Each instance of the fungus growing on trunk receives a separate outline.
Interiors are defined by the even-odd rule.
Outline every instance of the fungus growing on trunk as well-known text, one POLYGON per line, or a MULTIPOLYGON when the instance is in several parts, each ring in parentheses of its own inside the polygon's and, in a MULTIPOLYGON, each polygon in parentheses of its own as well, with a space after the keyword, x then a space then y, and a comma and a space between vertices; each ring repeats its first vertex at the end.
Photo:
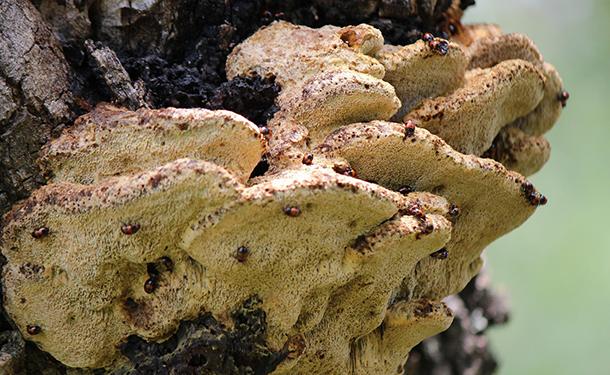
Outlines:
POLYGON ((221 328, 240 330, 232 316, 253 297, 266 325, 256 337, 266 345, 265 355, 276 374, 391 374, 405 361, 411 348, 423 339, 447 329, 454 315, 441 299, 461 290, 481 268, 480 254, 488 244, 522 224, 546 199, 521 175, 536 172, 548 158, 549 146, 542 136, 561 112, 561 80, 525 36, 503 35, 496 27, 453 27, 454 40, 430 39, 406 47, 385 45, 380 31, 368 25, 313 29, 281 21, 260 30, 234 49, 227 62, 227 78, 256 75, 273 79, 283 89, 276 101, 279 111, 261 128, 235 113, 198 109, 128 110, 105 104, 77 120, 73 127, 45 146, 39 162, 50 181, 4 217, 0 242, 6 261, 2 277, 6 311, 26 337, 69 367, 118 368, 126 363, 120 345, 141 339, 160 342, 172 336, 184 321, 194 321, 203 313, 221 328), (263 154, 271 167, 264 174, 249 178, 263 154))

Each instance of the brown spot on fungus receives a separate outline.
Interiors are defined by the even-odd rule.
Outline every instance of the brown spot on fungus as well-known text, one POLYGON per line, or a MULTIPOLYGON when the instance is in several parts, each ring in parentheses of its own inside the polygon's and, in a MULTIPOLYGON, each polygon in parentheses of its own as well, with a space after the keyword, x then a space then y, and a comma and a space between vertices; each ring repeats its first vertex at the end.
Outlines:
MULTIPOLYGON (((448 201, 468 208, 469 213, 454 222, 451 239, 445 248, 454 254, 446 263, 447 267, 443 272, 432 264, 419 263, 419 272, 404 283, 403 295, 432 298, 449 294, 457 290, 447 286, 459 284, 462 288, 477 270, 469 266, 490 242, 515 228, 527 219, 536 210, 524 199, 520 183, 515 185, 515 181, 523 181, 524 177, 514 172, 508 171, 500 164, 494 161, 460 153, 454 150, 441 139, 422 128, 416 128, 416 142, 404 142, 404 128, 402 124, 378 121, 348 125, 332 133, 319 147, 321 157, 340 158, 357 170, 361 179, 376 181, 380 185, 394 190, 406 184, 416 184, 418 192, 410 194, 406 197, 415 201, 402 208, 409 214, 408 208, 418 200, 420 191, 435 191, 448 201), (451 269, 451 283, 448 279, 446 269, 451 269), (424 175, 416 171, 427 170, 424 175), (376 163, 369 162, 373 156, 376 163), (443 189, 435 189, 442 185, 443 189)), ((426 220, 431 220, 431 209, 425 207, 421 202, 426 220)), ((447 215, 452 205, 445 203, 444 209, 436 212, 447 215)))
POLYGON ((27 325, 26 328, 27 333, 30 335, 38 335, 42 330, 40 326, 31 325, 27 325))
POLYGON ((405 138, 407 138, 413 136, 415 132, 416 127, 413 121, 409 120, 408 119, 405 123, 405 138))
POLYGON ((361 358, 366 359, 361 361, 356 360, 350 361, 349 368, 352 373, 368 373, 372 374, 393 373, 394 369, 373 359, 382 356, 392 363, 401 363, 413 347, 419 343, 422 339, 443 331, 447 329, 453 320, 454 313, 443 303, 422 298, 398 302, 389 307, 382 324, 376 329, 367 335, 356 340, 351 347, 350 358, 361 358))
POLYGON ((130 235, 134 234, 139 231, 141 227, 140 224, 127 224, 122 226, 121 227, 121 232, 125 234, 130 235))
POLYGON ((311 165, 313 161, 314 155, 311 153, 307 153, 303 156, 302 163, 306 165, 311 165))
POLYGON ((443 260, 448 258, 449 252, 444 248, 443 248, 429 255, 432 257, 436 259, 443 260))
POLYGON ((459 81, 464 74, 468 61, 467 57, 461 48, 456 44, 449 41, 449 48, 446 55, 442 56, 435 54, 430 54, 427 42, 419 41, 413 44, 402 47, 398 46, 384 45, 375 57, 384 66, 386 73, 383 79, 391 84, 396 89, 396 96, 400 99, 401 107, 391 120, 400 121, 412 108, 425 99, 433 97, 459 81))
POLYGON ((301 209, 297 207, 287 207, 283 209, 283 210, 285 214, 291 217, 298 217, 301 213, 301 209))
POLYGON ((393 87, 381 79, 384 75, 384 68, 373 56, 383 46, 383 38, 379 30, 367 25, 350 26, 343 28, 327 26, 317 30, 284 22, 276 22, 254 34, 233 51, 227 60, 227 77, 260 75, 275 77, 282 90, 276 101, 281 110, 266 124, 275 136, 269 142, 269 151, 276 163, 288 163, 294 153, 303 154, 294 148, 301 148, 306 139, 315 143, 326 134, 341 125, 378 118, 390 119, 401 106, 393 87))
POLYGON ((302 335, 296 335, 289 338, 284 345, 283 350, 288 352, 288 359, 297 359, 302 355, 308 345, 302 335))
POLYGON ((49 228, 43 226, 34 230, 31 234, 34 238, 39 239, 40 239, 49 235, 50 233, 50 232, 49 228))
POLYGON ((518 127, 528 134, 535 135, 540 135, 549 130, 558 118, 561 112, 560 100, 558 100, 557 93, 561 91, 563 86, 561 79, 553 66, 543 61, 542 56, 532 41, 523 34, 505 34, 494 32, 490 35, 482 36, 468 47, 467 53, 470 57, 469 69, 493 67, 502 62, 516 59, 529 62, 542 74, 545 80, 544 96, 534 110, 515 120, 512 124, 518 127))
POLYGON ((235 257, 236 258, 238 262, 242 262, 246 261, 249 255, 248 249, 246 247, 242 246, 241 246, 237 249, 235 257))
POLYGON ((264 151, 264 140, 260 139, 258 127, 243 117, 228 111, 212 111, 204 109, 186 109, 170 108, 158 110, 141 109, 135 112, 102 103, 92 112, 80 117, 72 128, 50 142, 42 149, 39 163, 43 171, 53 176, 52 181, 65 181, 89 184, 117 175, 133 174, 149 170, 180 158, 204 159, 225 166, 241 180, 245 180, 255 167, 264 151), (188 129, 182 130, 184 123, 189 123, 188 129))
POLYGON ((419 121, 419 126, 438 136, 458 151, 467 154, 480 155, 489 148, 493 140, 503 126, 534 110, 544 96, 545 78, 532 63, 521 60, 508 60, 486 69, 474 69, 466 72, 462 86, 445 96, 425 100, 408 114, 409 118, 419 121))
POLYGON ((452 205, 448 213, 449 216, 454 217, 454 218, 459 216, 461 212, 461 211, 459 207, 460 206, 452 205))
POLYGON ((375 54, 383 44, 383 38, 380 31, 368 25, 349 26, 345 28, 327 26, 317 29, 294 25, 287 22, 280 21, 261 29, 237 47, 227 60, 227 75, 229 79, 239 75, 250 76, 255 73, 262 77, 275 76, 278 84, 283 87, 305 80, 322 71, 352 70, 371 74, 379 78, 383 77, 383 67, 370 56, 375 54))
POLYGON ((105 179, 93 185, 82 185, 65 182, 51 183, 34 192, 30 198, 15 209, 2 231, 2 243, 24 242, 26 251, 14 252, 4 269, 3 284, 7 300, 5 307, 14 320, 24 324, 33 318, 43 326, 55 327, 39 339, 61 362, 83 367, 108 365, 118 358, 116 346, 134 332, 150 337, 167 337, 184 315, 170 302, 177 298, 182 301, 180 311, 193 311, 201 306, 190 297, 190 287, 185 289, 185 280, 199 280, 202 271, 175 245, 190 222, 220 209, 226 202, 236 199, 242 186, 226 169, 207 161, 181 159, 139 174, 105 179), (160 276, 168 287, 158 290, 128 316, 124 307, 125 295, 144 293, 154 288, 154 279, 148 275, 146 286, 140 272, 152 260, 168 256, 186 265, 160 276), (26 262, 42 264, 43 257, 63 259, 60 263, 65 275, 47 283, 46 271, 35 272, 32 265, 19 272, 26 262), (125 217, 141 216, 142 212, 148 214, 138 223, 152 230, 145 236, 125 236, 120 230, 112 231, 108 227, 120 228, 125 217), (43 219, 55 231, 44 243, 28 235, 26 240, 22 234, 33 223, 43 219), (104 325, 89 318, 98 313, 104 313, 104 325), (77 303, 71 296, 79 296, 86 304, 77 303), (75 317, 67 324, 65 319, 68 315, 75 317), (22 297, 27 299, 27 305, 19 303, 22 297))
POLYGON ((144 291, 148 294, 150 294, 154 292, 156 287, 156 283, 155 279, 151 277, 152 278, 147 279, 145 283, 144 284, 144 291))
POLYGON ((548 141, 541 135, 531 135, 512 125, 506 125, 499 133, 493 141, 489 149, 482 154, 482 157, 486 157, 491 158, 503 164, 507 169, 515 171, 525 176, 531 175, 541 169, 550 156, 550 146, 548 141))
POLYGON ((470 45, 467 50, 470 58, 468 69, 481 68, 488 68, 494 66, 503 61, 514 59, 520 59, 534 64, 537 68, 541 68, 543 63, 541 55, 532 41, 526 36, 522 34, 505 34, 496 37, 488 38, 483 38, 470 45))

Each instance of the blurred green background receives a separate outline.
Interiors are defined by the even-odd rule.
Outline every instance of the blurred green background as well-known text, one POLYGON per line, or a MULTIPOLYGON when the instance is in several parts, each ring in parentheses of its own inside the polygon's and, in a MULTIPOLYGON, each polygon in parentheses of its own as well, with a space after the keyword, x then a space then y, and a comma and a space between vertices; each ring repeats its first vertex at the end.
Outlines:
POLYGON ((567 106, 553 129, 546 135, 552 146, 551 158, 542 170, 529 178, 541 192, 549 198, 549 204, 541 208, 521 227, 492 244, 486 251, 487 262, 491 265, 495 285, 504 287, 512 297, 512 312, 510 324, 490 330, 489 335, 496 353, 501 361, 499 375, 526 374, 605 374, 610 374, 610 227, 610 204, 608 198, 610 180, 610 73, 610 0, 604 0, 528 0, 477 0, 477 4, 466 11, 463 23, 498 23, 506 33, 515 32, 526 34, 535 42, 545 59, 557 68, 570 95, 567 106))

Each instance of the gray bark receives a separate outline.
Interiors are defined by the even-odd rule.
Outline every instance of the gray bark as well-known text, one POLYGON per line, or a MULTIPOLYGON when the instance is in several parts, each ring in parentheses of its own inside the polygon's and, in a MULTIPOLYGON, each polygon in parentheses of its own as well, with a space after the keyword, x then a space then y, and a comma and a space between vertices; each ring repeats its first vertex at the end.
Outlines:
POLYGON ((34 190, 42 185, 45 181, 35 163, 41 146, 49 140, 53 131, 63 128, 63 124, 73 121, 75 113, 70 109, 74 99, 70 87, 70 67, 66 61, 61 47, 37 9, 26 0, 1 0, 0 5, 0 207, 0 215, 4 215, 16 201, 27 197, 34 190))

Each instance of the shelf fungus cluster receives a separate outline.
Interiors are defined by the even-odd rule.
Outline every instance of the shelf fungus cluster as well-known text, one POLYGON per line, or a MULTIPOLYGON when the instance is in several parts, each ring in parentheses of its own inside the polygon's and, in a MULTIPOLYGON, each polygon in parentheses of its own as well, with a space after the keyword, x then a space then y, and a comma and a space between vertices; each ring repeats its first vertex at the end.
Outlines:
POLYGON ((556 120, 566 99, 559 76, 524 35, 507 34, 489 25, 464 27, 449 41, 428 35, 410 46, 386 46, 379 30, 367 25, 313 29, 276 21, 237 46, 227 60, 227 78, 257 75, 274 79, 283 88, 276 102, 280 110, 261 128, 233 112, 198 109, 127 110, 104 104, 81 118, 60 137, 45 145, 39 163, 50 182, 4 217, 1 246, 7 261, 2 275, 6 310, 25 337, 70 367, 113 368, 126 360, 117 347, 134 335, 153 342, 167 340, 182 322, 210 312, 230 329, 232 312, 255 295, 267 315, 265 344, 272 352, 289 351, 275 367, 274 374, 392 374, 404 363, 411 348, 425 338, 447 329, 454 315, 440 300, 461 290, 481 267, 480 254, 488 244, 522 224, 546 200, 524 176, 538 171, 549 157, 549 144, 542 136, 556 120), (252 173, 263 154, 271 167, 263 175, 252 173))

